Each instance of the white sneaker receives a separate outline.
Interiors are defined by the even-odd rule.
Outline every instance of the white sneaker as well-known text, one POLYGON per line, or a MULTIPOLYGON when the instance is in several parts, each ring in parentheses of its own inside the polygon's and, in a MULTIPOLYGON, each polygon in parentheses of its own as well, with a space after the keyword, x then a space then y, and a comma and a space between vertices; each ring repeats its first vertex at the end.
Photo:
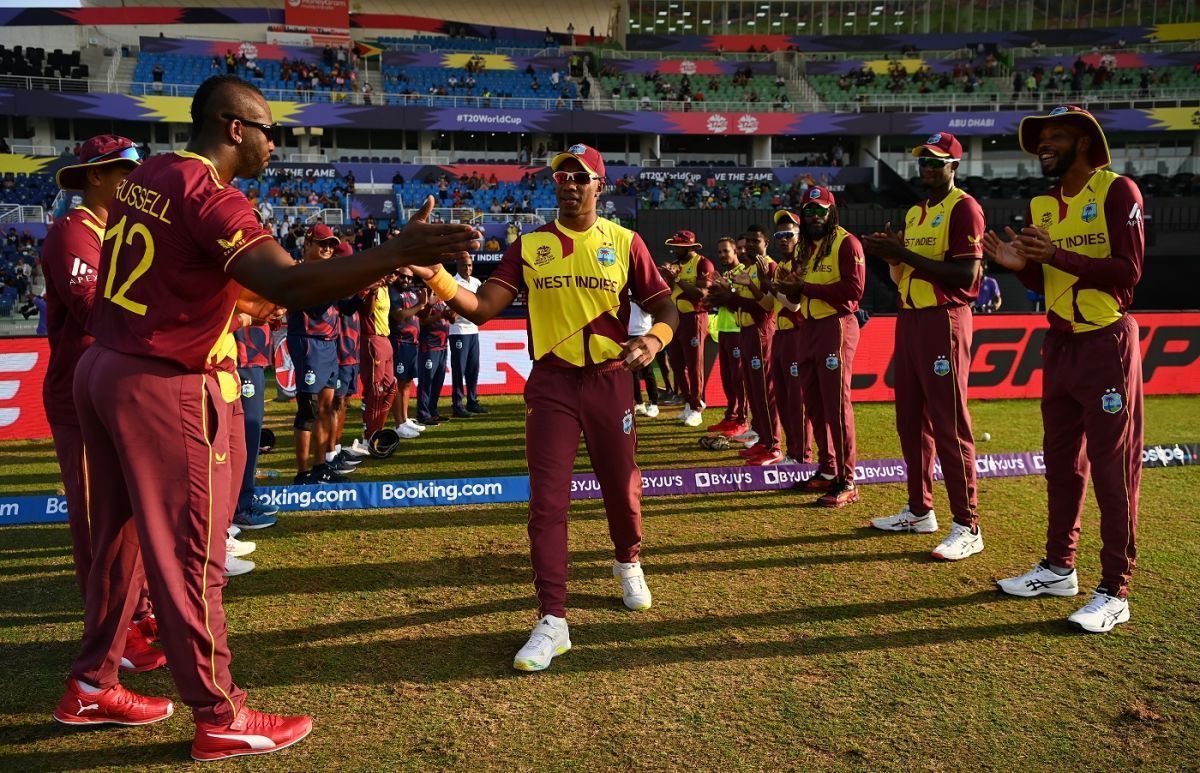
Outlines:
POLYGON ((907 503, 897 515, 889 516, 872 519, 871 524, 874 528, 887 531, 897 531, 901 532, 910 531, 917 533, 932 533, 938 531, 938 526, 935 513, 932 509, 923 516, 914 516, 907 503))
POLYGON ((648 414, 647 407, 645 403, 637 403, 634 407, 634 414, 640 416, 645 416, 648 414))
POLYGON ((1084 631, 1091 633, 1101 633, 1110 631, 1118 624, 1128 622, 1130 615, 1128 600, 1109 595, 1106 588, 1096 588, 1089 603, 1070 616, 1067 621, 1084 631))
POLYGON ((248 555, 256 550, 256 543, 252 541, 241 541, 229 536, 226 543, 227 551, 227 557, 232 556, 238 558, 248 555))
POLYGON ((981 529, 973 533, 970 527, 953 522, 949 535, 932 551, 931 555, 936 558, 948 561, 955 561, 964 559, 985 549, 981 529))
POLYGON ((1031 597, 1045 594, 1057 596, 1075 596, 1079 593, 1077 574, 1073 568, 1069 575, 1060 575, 1051 570, 1047 561, 1043 560, 1028 572, 1019 576, 998 580, 997 583, 1002 591, 1011 595, 1023 597, 1031 597))
POLYGON ((525 671, 539 671, 547 668, 555 656, 563 654, 571 649, 568 626, 564 618, 546 615, 535 625, 527 642, 515 655, 513 665, 515 669, 525 671))
POLYGON ((246 574, 254 570, 256 564, 252 561, 242 559, 227 553, 224 572, 224 577, 232 577, 246 574))
POLYGON ((347 453, 351 456, 359 459, 363 459, 370 455, 369 447, 362 439, 356 438, 350 446, 345 449, 347 453))
POLYGON ((397 434, 403 439, 413 439, 421 436, 421 431, 408 424, 401 424, 396 427, 397 434))
POLYGON ((679 415, 678 420, 681 424, 687 424, 689 419, 693 412, 690 406, 685 405, 679 415))
POLYGON ((684 425, 691 427, 697 427, 703 425, 703 414, 699 411, 692 411, 683 422, 684 425))
POLYGON ((422 432, 426 429, 426 425, 421 424, 410 417, 405 423, 406 424, 419 432, 422 432))
POLYGON ((656 418, 659 414, 659 409, 658 405, 654 404, 649 404, 646 408, 646 413, 645 415, 649 418, 656 418))
POLYGON ((649 609, 652 604, 652 596, 644 578, 644 574, 639 562, 625 563, 614 561, 613 568, 613 575, 621 581, 624 605, 630 610, 639 611, 649 609))

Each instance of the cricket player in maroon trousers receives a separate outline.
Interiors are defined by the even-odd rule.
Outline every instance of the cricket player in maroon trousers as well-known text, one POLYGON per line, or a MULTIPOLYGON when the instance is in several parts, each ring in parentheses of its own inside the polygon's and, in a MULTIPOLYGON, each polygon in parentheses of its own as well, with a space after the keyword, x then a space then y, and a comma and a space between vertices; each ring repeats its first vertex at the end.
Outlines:
POLYGON ((674 250, 675 263, 669 264, 668 273, 672 286, 672 296, 676 304, 680 320, 676 335, 668 349, 668 353, 677 388, 685 403, 679 422, 689 426, 699 426, 703 423, 704 393, 704 347, 708 332, 708 317, 709 307, 705 301, 708 287, 715 272, 712 262, 697 251, 702 246, 692 231, 680 230, 664 243, 674 250))
POLYGON ((929 198, 908 210, 903 231, 893 232, 890 226, 862 240, 866 253, 886 261, 899 290, 900 306, 896 324, 894 358, 896 423, 907 471, 908 501, 898 514, 872 519, 872 525, 881 530, 933 533, 939 529, 933 507, 933 457, 937 451, 954 521, 949 534, 931 553, 941 560, 961 560, 983 550, 984 544, 978 522, 974 439, 967 403, 973 325, 972 306, 980 285, 984 215, 978 201, 953 185, 963 152, 960 142, 948 132, 939 132, 913 150, 929 198))
POLYGON ((1079 107, 1056 107, 1049 115, 1023 118, 1018 132, 1022 150, 1038 157, 1045 175, 1060 180, 1055 189, 1032 200, 1020 235, 1007 228, 1009 243, 988 232, 983 248, 996 263, 1015 271, 1025 286, 1045 295, 1050 329, 1043 343, 1043 443, 1049 514, 1045 558, 1026 574, 998 581, 1002 591, 1019 596, 1078 594, 1076 555, 1084 499, 1090 471, 1100 512, 1101 581, 1088 603, 1067 619, 1084 632, 1106 632, 1130 619, 1128 588, 1136 560, 1136 534, 1143 446, 1143 386, 1138 324, 1127 312, 1143 269, 1144 249, 1143 197, 1134 181, 1109 170, 1111 159, 1104 133, 1093 115, 1079 107))
MULTIPOLYGON (((76 576, 82 595, 86 596, 92 559, 90 506, 87 488, 90 466, 75 407, 72 386, 77 362, 94 340, 89 333, 89 322, 96 295, 96 284, 108 210, 114 192, 122 179, 141 162, 139 152, 131 140, 114 135, 97 135, 81 144, 77 163, 59 168, 55 180, 62 189, 81 191, 82 202, 53 223, 43 243, 40 258, 46 284, 47 324, 50 358, 43 386, 43 399, 64 484, 76 576)), ((166 663, 165 655, 150 644, 157 639, 157 627, 147 591, 143 585, 120 664, 123 670, 138 672, 160 667, 166 663)))
POLYGON ((53 717, 66 724, 147 724, 168 718, 175 710, 170 699, 137 695, 118 682, 118 666, 140 589, 139 553, 142 558, 171 674, 196 723, 191 755, 200 761, 276 751, 304 738, 313 728, 310 717, 269 714, 248 708, 245 693, 232 681, 223 598, 226 530, 231 520, 246 457, 231 322, 237 310, 260 322, 276 307, 303 308, 355 294, 405 264, 450 260, 479 246, 478 234, 470 226, 424 223, 433 204, 430 198, 398 238, 343 260, 296 263, 260 225, 244 195, 230 182, 236 177, 258 177, 269 163, 276 133, 268 103, 254 85, 232 76, 219 76, 202 83, 191 102, 192 138, 187 150, 150 157, 118 186, 108 217, 90 329, 96 340, 79 361, 73 389, 85 446, 89 448, 93 560, 89 578, 82 645, 53 717))
POLYGON ((650 366, 658 352, 670 342, 678 318, 675 304, 641 236, 596 215, 597 201, 606 184, 604 161, 595 149, 578 143, 551 159, 560 214, 557 220, 519 237, 505 252, 500 264, 476 294, 456 283, 446 269, 413 271, 458 313, 480 325, 499 314, 523 290, 528 291, 528 321, 534 365, 526 385, 526 448, 531 490, 528 531, 540 619, 513 661, 516 670, 540 671, 572 646, 566 619, 566 585, 568 570, 568 516, 573 468, 581 432, 601 488, 614 551, 613 575, 621 581, 624 605, 631 610, 647 610, 653 601, 640 563, 642 482, 635 457, 636 431, 628 370, 650 366), (631 338, 627 334, 631 299, 656 319, 647 335, 631 338))

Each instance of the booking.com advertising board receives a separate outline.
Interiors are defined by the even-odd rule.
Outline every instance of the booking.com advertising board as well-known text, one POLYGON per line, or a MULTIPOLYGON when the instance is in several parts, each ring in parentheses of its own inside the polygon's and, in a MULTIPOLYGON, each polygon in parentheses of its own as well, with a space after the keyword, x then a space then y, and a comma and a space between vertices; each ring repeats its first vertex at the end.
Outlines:
MULTIPOLYGON (((376 482, 352 484, 258 487, 258 499, 287 511, 365 510, 458 505, 513 503, 529 501, 530 488, 528 476, 376 482)), ((814 464, 757 467, 727 466, 642 471, 643 494, 647 497, 783 490, 812 477, 818 469, 814 464)), ((0 499, 0 526, 37 523, 56 523, 68 520, 65 497, 43 495, 0 499)), ((1042 452, 983 454, 975 459, 979 478, 995 478, 1045 474, 1042 452)), ((1147 447, 1143 453, 1143 466, 1152 468, 1189 466, 1195 464, 1200 453, 1199 444, 1172 444, 1147 447)), ((860 484, 897 483, 906 480, 907 470, 901 459, 859 461, 855 480, 860 484)), ((571 495, 572 500, 599 499, 602 493, 594 474, 573 475, 571 495)), ((940 465, 935 461, 934 478, 941 479, 940 465)))
MULTIPOLYGON (((1047 329, 1044 316, 1028 314, 999 314, 975 316, 970 381, 971 398, 1035 398, 1041 395, 1041 346, 1047 329)), ((1140 325, 1145 394, 1200 394, 1200 312, 1148 312, 1134 314, 1140 325)), ((50 432, 41 394, 49 351, 45 338, 0 338, 0 440, 47 438, 50 432)), ((485 325, 480 332, 480 394, 521 394, 531 369, 525 320, 500 318, 485 325)), ((854 363, 853 392, 855 401, 884 402, 893 400, 892 360, 895 330, 895 316, 874 316, 863 329, 854 363)), ((706 400, 712 407, 726 403, 715 360, 716 344, 710 341, 707 350, 708 378, 706 400)), ((294 388, 294 378, 287 372, 291 360, 278 351, 276 359, 281 386, 294 388)), ((447 377, 444 394, 448 394, 450 381, 447 377)))

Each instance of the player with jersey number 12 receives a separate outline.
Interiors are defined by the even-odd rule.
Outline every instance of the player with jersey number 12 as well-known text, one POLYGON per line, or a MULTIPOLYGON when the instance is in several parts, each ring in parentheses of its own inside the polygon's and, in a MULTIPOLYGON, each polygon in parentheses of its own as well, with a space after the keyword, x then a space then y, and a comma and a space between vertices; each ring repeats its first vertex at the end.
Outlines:
POLYGON ((513 661, 518 670, 535 671, 547 668, 554 657, 572 648, 566 620, 566 584, 568 569, 567 523, 573 467, 582 431, 601 490, 614 548, 613 573, 621 582, 625 606, 634 610, 648 609, 652 602, 639 559, 641 543, 641 475, 635 459, 636 431, 628 371, 649 366, 660 350, 671 342, 679 319, 675 304, 640 235, 597 216, 597 203, 606 183, 604 161, 595 149, 578 143, 551 160, 559 211, 558 220, 523 235, 506 250, 498 267, 476 294, 457 284, 447 271, 413 268, 437 296, 477 325, 487 322, 508 306, 523 289, 528 293, 528 321, 534 364, 526 385, 526 449, 531 485, 528 533, 541 618, 513 661), (628 338, 630 302, 637 301, 655 320, 647 335, 628 338))

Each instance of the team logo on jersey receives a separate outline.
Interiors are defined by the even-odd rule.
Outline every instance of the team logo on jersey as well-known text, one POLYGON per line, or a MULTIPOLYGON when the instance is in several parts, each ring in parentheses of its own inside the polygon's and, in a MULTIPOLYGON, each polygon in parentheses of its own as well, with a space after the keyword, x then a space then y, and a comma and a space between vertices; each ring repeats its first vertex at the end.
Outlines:
POLYGON ((1114 388, 1108 388, 1102 396, 1101 403, 1102 410, 1111 414, 1117 414, 1123 409, 1124 405, 1122 395, 1114 388))
POLYGON ((536 256, 534 262, 535 266, 541 266, 551 262, 554 260, 553 251, 551 247, 547 245, 537 247, 536 256))
POLYGON ((256 392, 254 384, 252 381, 243 381, 241 391, 242 397, 248 399, 253 398, 256 392))
POLYGON ((611 266, 615 264, 616 260, 615 250, 609 247, 600 247, 597 252, 597 261, 602 266, 611 266))
POLYGON ((798 363, 792 362, 789 368, 789 372, 792 377, 798 377, 799 371, 798 363))
POLYGON ((219 246, 226 250, 232 249, 242 242, 244 237, 244 231, 239 228, 228 240, 219 238, 217 240, 219 246))
POLYGON ((943 355, 934 360, 933 371, 935 375, 942 376, 948 375, 951 370, 950 361, 943 355))
POLYGON ((461 350, 464 343, 460 340, 456 340, 458 341, 455 341, 455 348, 461 350))
POLYGON ((627 409, 624 414, 622 420, 622 427, 624 434, 630 434, 632 430, 634 422, 631 411, 627 409))
POLYGON ((939 214, 935 216, 934 220, 932 221, 931 226, 935 228, 940 226, 943 221, 943 216, 940 212, 939 214))
POLYGON ((433 367, 433 363, 431 359, 427 359, 425 365, 425 369, 428 370, 432 371, 433 367))
POLYGON ((761 369, 762 365, 762 359, 756 356, 751 359, 750 363, 752 369, 757 370, 761 369))
POLYGON ((1098 209, 1096 203, 1090 202, 1085 205, 1081 214, 1081 218, 1085 223, 1089 223, 1095 220, 1098 215, 1098 209))
POLYGON ((740 347, 734 347, 731 352, 732 357, 735 359, 740 359, 741 355, 740 347))
POLYGON ((927 140, 925 144, 931 145, 935 145, 942 141, 942 137, 941 133, 932 134, 927 140))
POLYGON ((696 348, 699 346, 699 337, 692 337, 689 342, 691 347, 696 348))
POLYGON ((831 353, 826 357, 825 364, 828 370, 837 370, 840 366, 840 360, 836 354, 831 353))
POLYGON ((304 376, 304 383, 309 386, 315 385, 316 377, 315 372, 311 370, 307 370, 304 376))

